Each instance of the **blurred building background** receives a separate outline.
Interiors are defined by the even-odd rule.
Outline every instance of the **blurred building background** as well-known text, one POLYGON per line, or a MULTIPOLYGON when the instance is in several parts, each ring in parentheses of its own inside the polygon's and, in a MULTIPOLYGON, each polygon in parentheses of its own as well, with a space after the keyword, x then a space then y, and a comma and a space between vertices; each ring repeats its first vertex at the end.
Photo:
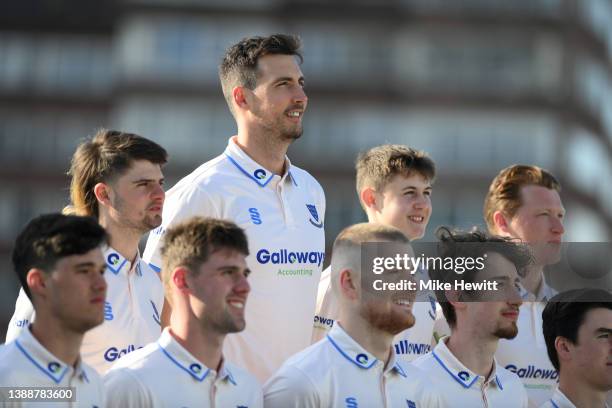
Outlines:
POLYGON ((326 233, 329 245, 341 227, 364 218, 355 194, 353 163, 358 151, 383 143, 400 143, 428 151, 440 170, 434 190, 430 235, 437 225, 482 225, 482 203, 489 182, 500 169, 512 163, 533 163, 551 170, 563 183, 562 197, 567 209, 567 241, 610 241, 612 230, 612 2, 605 0, 117 0, 113 1, 23 0, 0 3, 0 337, 12 313, 18 287, 10 267, 9 254, 16 233, 28 219, 39 213, 61 209, 67 202, 69 159, 79 140, 103 126, 139 133, 164 145, 171 155, 166 171, 168 187, 201 163, 221 153, 235 128, 218 84, 217 65, 225 48, 245 36, 285 31, 302 36, 309 107, 305 117, 305 134, 289 151, 293 162, 311 172, 322 183, 327 195, 326 233))

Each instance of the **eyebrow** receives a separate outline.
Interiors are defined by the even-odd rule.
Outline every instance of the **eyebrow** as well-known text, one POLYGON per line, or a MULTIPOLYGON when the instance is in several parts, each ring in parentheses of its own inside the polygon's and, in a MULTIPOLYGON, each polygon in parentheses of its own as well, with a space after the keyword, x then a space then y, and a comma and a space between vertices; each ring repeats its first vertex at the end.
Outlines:
MULTIPOLYGON (((416 186, 409 185, 411 186, 407 186, 403 188, 402 189, 402 190, 417 189, 419 188, 416 186)), ((432 189, 432 187, 433 186, 429 185, 424 188, 425 190, 430 189, 432 189)))
POLYGON ((144 182, 150 182, 159 181, 164 181, 165 180, 163 177, 159 179, 147 178, 142 178, 132 181, 132 184, 136 184, 144 182))
MULTIPOLYGON (((276 79, 275 79, 274 83, 280 82, 283 81, 292 81, 295 79, 292 77, 284 76, 286 77, 280 77, 276 79)), ((303 81, 305 80, 303 75, 298 78, 298 82, 303 81)))
MULTIPOLYGON (((83 268, 92 267, 96 267, 96 263, 92 262, 84 262, 75 265, 75 268, 83 268)), ((100 265, 101 267, 104 265, 100 265)))

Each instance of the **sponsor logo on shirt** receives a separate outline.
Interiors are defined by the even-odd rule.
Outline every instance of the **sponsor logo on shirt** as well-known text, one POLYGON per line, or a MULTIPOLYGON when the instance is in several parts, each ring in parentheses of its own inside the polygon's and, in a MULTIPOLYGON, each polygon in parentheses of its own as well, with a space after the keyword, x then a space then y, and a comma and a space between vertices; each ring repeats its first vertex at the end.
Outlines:
POLYGON ((361 364, 366 364, 368 361, 368 356, 365 354, 361 353, 356 356, 356 361, 361 364))
POLYGON ((411 400, 406 400, 407 406, 407 408, 415 408, 417 407, 415 402, 411 400))
POLYGON ((534 379, 539 379, 558 380, 558 372, 554 369, 546 369, 538 368, 532 365, 528 365, 527 367, 518 367, 512 364, 508 364, 505 368, 511 372, 516 374, 519 378, 534 379))
POLYGON ((325 256, 325 252, 307 251, 290 251, 286 249, 282 249, 273 252, 265 248, 259 250, 256 255, 256 258, 259 263, 264 265, 269 263, 276 264, 292 264, 296 263, 305 264, 316 264, 317 266, 321 266, 325 256))
POLYGON ((357 399, 354 397, 348 397, 345 399, 346 407, 347 408, 358 408, 358 406, 357 399))
POLYGON ((457 374, 457 375, 460 379, 464 381, 468 381, 470 379, 470 375, 469 373, 465 371, 462 371, 457 374))
POLYGON ((104 313, 104 319, 108 321, 110 321, 114 319, 114 317, 111 303, 109 302, 105 302, 104 313))
POLYGON ((23 319, 15 322, 15 326, 20 327, 27 327, 29 323, 29 320, 27 319, 23 319))
POLYGON ((330 328, 332 327, 334 323, 334 319, 324 317, 324 316, 315 315, 314 318, 314 325, 318 327, 325 327, 330 328))
POLYGON ((258 225, 262 224, 261 216, 258 211, 257 208, 249 208, 248 210, 250 214, 250 217, 253 223, 254 224, 258 225))
POLYGON ((120 258, 118 254, 114 253, 110 253, 107 258, 107 263, 112 266, 116 267, 119 262, 120 258))
POLYGON ((155 303, 151 300, 150 301, 151 305, 153 309, 154 315, 153 313, 153 318, 157 324, 161 326, 160 316, 156 307, 155 303))
POLYGON ((399 355, 407 354, 422 355, 431 352, 431 345, 422 343, 412 343, 407 340, 402 340, 394 345, 396 354, 399 355))
POLYGON ((309 218, 309 222, 314 226, 318 228, 322 228, 323 224, 322 220, 320 223, 318 213, 315 205, 310 204, 306 204, 306 206, 310 214, 311 218, 309 218), (313 220, 314 217, 314 222, 313 220))
POLYGON ((137 349, 143 348, 143 346, 136 347, 135 345, 131 344, 123 349, 119 349, 115 347, 112 347, 106 350, 104 354, 104 359, 107 361, 112 362, 117 360, 129 353, 137 349))
POLYGON ((262 169, 258 169, 254 171, 253 175, 256 179, 260 180, 265 178, 266 176, 266 171, 262 169))
POLYGON ((152 231, 152 234, 156 235, 160 235, 164 233, 165 232, 165 228, 162 226, 160 226, 158 227, 152 231))

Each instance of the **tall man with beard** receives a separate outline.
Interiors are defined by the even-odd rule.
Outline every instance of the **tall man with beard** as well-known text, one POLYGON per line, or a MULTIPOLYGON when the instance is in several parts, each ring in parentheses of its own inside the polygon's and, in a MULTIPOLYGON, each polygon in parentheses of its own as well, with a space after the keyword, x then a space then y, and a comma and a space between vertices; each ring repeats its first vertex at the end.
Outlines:
POLYGON ((325 210, 325 200, 322 188, 310 174, 292 165, 286 156, 287 148, 302 135, 302 119, 308 100, 304 91, 304 78, 300 68, 299 40, 294 36, 280 35, 246 38, 228 49, 220 66, 220 78, 224 95, 237 124, 238 134, 230 138, 223 154, 201 166, 168 191, 162 226, 150 235, 144 258, 155 266, 160 267, 160 242, 165 230, 179 222, 195 215, 232 220, 247 232, 250 256, 247 261, 252 270, 250 306, 246 312, 247 328, 242 332, 229 335, 225 343, 225 358, 249 370, 263 382, 276 370, 287 357, 308 346, 311 336, 317 289, 324 256, 324 240, 323 221, 325 210), (282 332, 284 336, 270 336, 270 332, 282 332))
POLYGON ((524 248, 500 238, 488 237, 481 232, 455 233, 441 227, 437 233, 440 243, 438 256, 446 261, 452 259, 454 264, 461 260, 471 259, 477 263, 479 258, 484 266, 459 273, 452 269, 448 270, 436 265, 430 272, 431 279, 451 284, 451 290, 437 290, 436 294, 451 330, 451 335, 440 340, 432 352, 414 361, 414 365, 426 371, 439 386, 443 394, 444 406, 481 407, 505 407, 510 408, 527 407, 527 395, 519 377, 497 364, 494 357, 500 338, 513 339, 519 331, 516 324, 521 303, 518 270, 522 270, 530 260, 530 253, 524 248), (455 281, 475 283, 488 281, 497 283, 498 291, 471 291, 456 289, 455 281))
MULTIPOLYGON (((104 309, 104 323, 87 333, 83 340, 81 351, 84 360, 102 374, 109 368, 114 361, 156 339, 161 331, 162 310, 164 306, 163 289, 159 275, 140 259, 138 244, 142 235, 161 224, 161 213, 165 197, 161 167, 166 162, 167 153, 160 145, 138 135, 111 130, 102 129, 92 138, 80 144, 73 156, 70 171, 72 178, 70 191, 72 204, 66 211, 96 218, 109 234, 109 244, 104 253, 107 269, 108 294, 104 309)), ((35 318, 31 303, 22 290, 17 300, 15 313, 9 325, 7 341, 15 337, 35 318)))
POLYGON ((290 358, 264 387, 264 403, 266 407, 277 408, 359 407, 442 407, 436 390, 429 385, 430 381, 423 372, 398 360, 393 345, 394 336, 413 325, 415 321, 412 311, 416 291, 406 290, 377 292, 373 282, 381 277, 383 282, 394 283, 411 279, 410 271, 397 269, 386 271, 379 275, 374 274, 368 254, 384 255, 389 258, 402 254, 413 254, 407 238, 398 229, 373 223, 353 225, 342 231, 334 243, 332 257, 332 289, 336 294, 339 304, 338 319, 325 338, 290 358), (364 249, 371 243, 376 243, 374 248, 364 249))

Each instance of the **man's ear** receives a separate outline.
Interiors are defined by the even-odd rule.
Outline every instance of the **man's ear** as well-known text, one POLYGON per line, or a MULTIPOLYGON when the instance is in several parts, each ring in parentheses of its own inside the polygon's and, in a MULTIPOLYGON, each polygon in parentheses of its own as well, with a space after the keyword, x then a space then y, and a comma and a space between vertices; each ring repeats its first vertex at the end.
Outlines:
POLYGON ((571 357, 571 352, 573 345, 567 338, 560 336, 556 336, 554 343, 555 350, 556 350, 559 362, 564 361, 568 361, 571 357))
POLYGON ((237 107, 241 109, 244 109, 248 107, 247 95, 246 94, 247 91, 245 87, 242 87, 238 86, 233 88, 232 93, 232 98, 237 107))
POLYGON ((182 293, 186 294, 190 292, 190 286, 187 277, 189 270, 183 266, 179 266, 174 269, 171 276, 171 280, 174 286, 182 293))
POLYGON ((370 187, 366 187, 361 190, 360 198, 365 207, 372 210, 377 211, 378 209, 378 199, 376 191, 370 187))
POLYGON ((26 282, 29 288, 31 294, 35 294, 39 296, 43 296, 46 288, 46 281, 45 283, 46 274, 44 271, 38 268, 33 268, 28 271, 26 278, 26 282))
POLYGON ((357 300, 359 297, 359 289, 356 283, 354 278, 354 274, 351 270, 347 268, 340 271, 339 278, 339 287, 342 294, 351 300, 357 300))
POLYGON ((497 234, 507 234, 511 235, 509 223, 509 219, 502 211, 498 210, 493 213, 493 220, 496 230, 497 234))
POLYGON ((98 183, 94 186, 93 191, 95 196, 98 202, 104 205, 110 205, 110 189, 107 183, 98 183))

